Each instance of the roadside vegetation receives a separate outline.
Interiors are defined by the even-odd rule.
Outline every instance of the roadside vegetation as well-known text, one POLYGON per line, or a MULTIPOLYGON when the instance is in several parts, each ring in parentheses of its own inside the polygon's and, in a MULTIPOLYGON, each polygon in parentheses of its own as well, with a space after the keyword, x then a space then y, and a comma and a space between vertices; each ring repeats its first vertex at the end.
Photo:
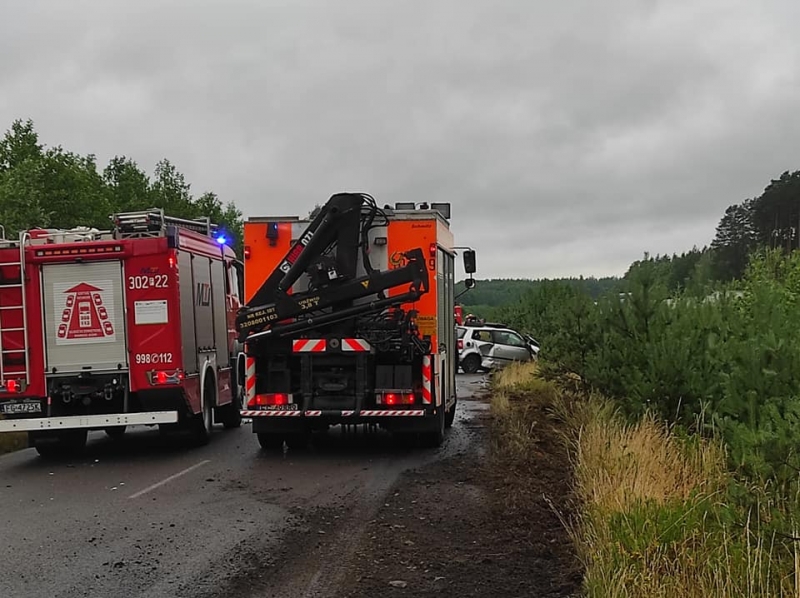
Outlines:
POLYGON ((550 417, 559 422, 572 464, 573 516, 564 516, 564 523, 571 531, 585 571, 584 589, 589 596, 796 596, 800 587, 800 341, 800 253, 767 248, 752 254, 741 278, 709 287, 701 293, 687 289, 670 292, 656 262, 644 260, 631 275, 626 295, 607 294, 596 301, 579 290, 553 282, 505 309, 502 317, 509 324, 537 335, 543 344, 540 364, 508 368, 494 377, 495 448, 514 460, 536 462, 536 442, 531 414, 545 404, 550 417))
POLYGON ((529 289, 507 303, 475 308, 479 315, 504 322, 539 339, 542 346, 539 364, 513 366, 493 376, 493 446, 496 457, 516 463, 520 487, 535 474, 541 455, 537 447, 543 413, 559 433, 570 459, 571 503, 555 506, 573 539, 584 573, 584 591, 587 596, 800 596, 800 236, 795 228, 800 217, 800 170, 772 180, 761 195, 729 207, 720 220, 712 246, 674 256, 647 256, 633 263, 625 275, 598 295, 590 286, 562 280, 531 281, 529 289))
POLYGON ((22 449, 27 447, 27 433, 4 433, 0 435, 0 455, 22 449))

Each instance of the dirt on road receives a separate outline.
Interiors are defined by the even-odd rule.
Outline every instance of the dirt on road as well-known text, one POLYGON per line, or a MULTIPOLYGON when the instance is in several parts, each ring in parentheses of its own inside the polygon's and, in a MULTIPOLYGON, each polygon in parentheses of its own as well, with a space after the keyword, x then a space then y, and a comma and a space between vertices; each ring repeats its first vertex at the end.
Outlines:
POLYGON ((541 462, 534 467, 535 476, 523 483, 488 454, 489 414, 485 412, 466 424, 475 438, 465 452, 403 474, 390 492, 377 516, 369 522, 337 598, 363 598, 379 596, 450 597, 481 596, 502 598, 529 597, 564 597, 578 595, 582 574, 566 531, 550 503, 561 507, 567 503, 569 467, 564 449, 554 437, 543 437, 541 462))
POLYGON ((569 536, 551 504, 562 511, 569 502, 569 466, 564 448, 554 431, 544 426, 538 430, 540 458, 524 476, 500 463, 491 451, 488 398, 472 397, 462 406, 469 412, 451 431, 456 447, 443 447, 444 459, 433 455, 423 463, 396 473, 385 485, 379 483, 333 502, 295 511, 296 519, 278 554, 261 555, 236 582, 228 585, 224 594, 264 598, 371 598, 387 596, 521 598, 578 596, 583 576, 569 536))

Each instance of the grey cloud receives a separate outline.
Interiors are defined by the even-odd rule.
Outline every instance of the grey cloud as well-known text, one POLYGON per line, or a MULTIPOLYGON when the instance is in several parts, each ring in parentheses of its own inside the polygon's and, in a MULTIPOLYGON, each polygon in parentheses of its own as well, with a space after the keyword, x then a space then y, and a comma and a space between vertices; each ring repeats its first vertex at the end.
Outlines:
POLYGON ((791 28, 800 11, 792 0, 758 2, 712 0, 533 3, 524 1, 476 2, 216 2, 62 2, 37 0, 0 11, 0 121, 33 117, 44 142, 98 155, 101 162, 116 154, 128 154, 149 170, 160 157, 170 157, 198 192, 209 189, 237 202, 247 215, 305 212, 339 189, 372 192, 380 204, 411 199, 452 202, 457 242, 477 247, 482 276, 618 275, 644 253, 680 252, 709 242, 725 206, 759 193, 772 177, 797 166, 800 44, 791 28))

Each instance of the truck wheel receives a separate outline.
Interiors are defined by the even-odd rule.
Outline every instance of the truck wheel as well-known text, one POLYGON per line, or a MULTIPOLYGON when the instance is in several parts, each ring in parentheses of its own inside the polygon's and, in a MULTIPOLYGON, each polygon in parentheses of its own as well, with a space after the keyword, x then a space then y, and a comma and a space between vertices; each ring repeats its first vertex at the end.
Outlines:
POLYGON ((283 438, 281 435, 272 433, 257 433, 258 441, 262 449, 267 451, 282 450, 283 448, 283 438))
POLYGON ((445 428, 449 428, 453 426, 458 400, 455 396, 455 400, 450 410, 446 412, 445 419, 445 428))
POLYGON ((213 405, 215 401, 216 394, 215 390, 216 388, 215 381, 213 376, 209 376, 206 380, 202 403, 202 410, 200 414, 196 415, 194 420, 195 434, 195 438, 199 445, 204 445, 208 443, 213 429, 213 405))
POLYGON ((126 430, 126 426, 115 426, 111 427, 105 428, 105 433, 111 438, 115 440, 122 438, 126 430))
POLYGON ((57 435, 49 435, 42 437, 34 437, 33 444, 39 455, 44 458, 50 458, 75 455, 81 452, 85 447, 87 441, 88 433, 88 429, 74 429, 59 432, 57 435))
POLYGON ((308 448, 311 438, 311 434, 307 432, 288 434, 285 439, 287 445, 290 449, 301 450, 308 448))
POLYGON ((446 421, 444 405, 443 404, 434 417, 432 424, 435 427, 424 435, 424 444, 429 447, 433 448, 437 448, 441 446, 444 440, 445 432, 445 419, 446 421))
POLYGON ((228 405, 221 407, 219 411, 222 423, 225 429, 230 429, 237 428, 241 426, 242 419, 240 411, 242 407, 243 401, 244 386, 237 384, 235 393, 232 402, 228 405))
POLYGON ((465 357, 463 361, 461 362, 461 366, 464 372, 469 374, 476 373, 480 367, 481 363, 481 359, 478 355, 473 353, 465 357))

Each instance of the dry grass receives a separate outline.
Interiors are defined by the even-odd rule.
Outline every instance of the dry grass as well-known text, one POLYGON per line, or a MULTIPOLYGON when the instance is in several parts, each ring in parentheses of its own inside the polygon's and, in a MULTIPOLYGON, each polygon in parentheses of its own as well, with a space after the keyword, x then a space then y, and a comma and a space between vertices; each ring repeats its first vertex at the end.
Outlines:
POLYGON ((27 434, 23 433, 2 433, 0 436, 0 454, 4 454, 25 448, 27 447, 27 434))
POLYGON ((494 389, 501 391, 518 391, 523 389, 534 380, 538 380, 536 375, 538 371, 538 366, 537 362, 532 361, 530 362, 515 362, 500 370, 495 373, 493 379, 494 389))
POLYGON ((576 483, 579 495, 583 501, 605 511, 624 510, 639 502, 653 501, 658 504, 666 504, 675 500, 689 500, 699 492, 710 495, 719 491, 724 479, 725 453, 719 444, 706 442, 684 443, 671 434, 668 428, 651 417, 646 417, 635 423, 627 425, 607 410, 595 409, 596 418, 579 428, 574 446, 576 483))
POLYGON ((557 399, 557 393, 553 386, 536 376, 538 366, 533 362, 512 364, 497 372, 492 380, 493 392, 491 408, 493 417, 493 448, 498 459, 515 464, 531 463, 542 454, 539 448, 542 407, 549 407, 557 399))
POLYGON ((726 455, 720 442, 681 437, 655 418, 646 417, 632 424, 626 423, 603 397, 580 398, 538 378, 535 363, 509 367, 495 375, 492 408, 495 421, 493 442, 506 458, 519 463, 537 458, 537 430, 543 411, 559 422, 571 456, 578 518, 564 523, 572 535, 585 569, 584 591, 587 596, 620 598, 674 596, 686 597, 799 596, 800 554, 763 528, 759 507, 751 513, 727 500, 731 480, 726 469, 726 455))
POLYGON ((580 521, 571 529, 586 567, 585 589, 588 596, 621 597, 682 596, 687 597, 796 596, 794 556, 761 529, 757 516, 746 512, 727 501, 727 489, 731 481, 726 470, 725 453, 720 443, 697 438, 681 439, 651 416, 628 425, 601 399, 594 398, 592 407, 580 414, 573 445, 576 492, 582 504, 580 521), (587 419, 586 411, 595 415, 587 419))

